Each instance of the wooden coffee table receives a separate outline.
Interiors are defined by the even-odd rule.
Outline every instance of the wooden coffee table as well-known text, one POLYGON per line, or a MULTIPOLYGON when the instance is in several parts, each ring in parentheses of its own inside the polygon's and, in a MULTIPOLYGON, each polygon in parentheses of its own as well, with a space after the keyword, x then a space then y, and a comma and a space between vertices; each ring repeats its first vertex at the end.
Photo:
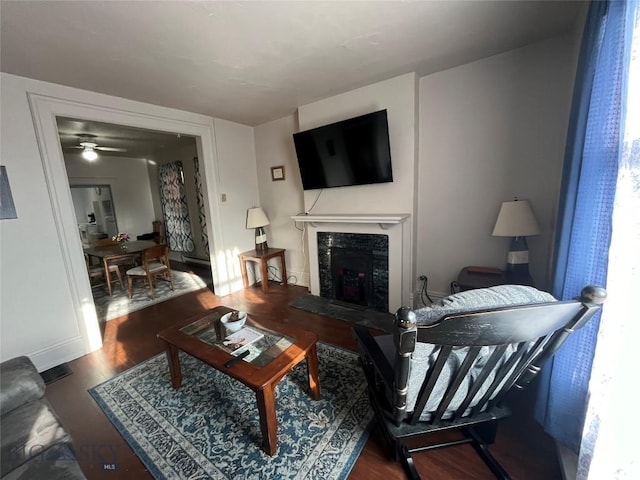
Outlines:
POLYGON ((318 337, 313 333, 264 319, 254 319, 250 313, 246 324, 262 330, 265 335, 264 339, 249 346, 251 354, 243 360, 239 360, 219 346, 220 342, 226 334, 219 320, 221 316, 235 310, 224 306, 218 306, 204 314, 162 331, 157 335, 165 344, 173 388, 180 388, 182 377, 178 351, 183 351, 212 367, 238 380, 255 392, 263 437, 262 448, 269 455, 274 455, 277 449, 277 426, 275 396, 275 388, 281 379, 299 363, 306 359, 310 396, 316 401, 320 396, 320 389, 318 373, 317 345, 318 337), (229 365, 231 359, 237 359, 233 364, 229 365))

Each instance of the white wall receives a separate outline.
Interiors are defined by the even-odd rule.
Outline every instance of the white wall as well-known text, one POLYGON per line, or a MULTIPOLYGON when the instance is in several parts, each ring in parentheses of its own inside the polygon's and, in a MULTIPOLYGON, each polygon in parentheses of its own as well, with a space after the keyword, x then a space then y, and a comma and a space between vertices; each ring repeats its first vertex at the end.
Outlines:
POLYGON ((406 259, 413 267, 413 282, 422 274, 428 275, 430 294, 446 295, 462 267, 469 265, 504 267, 510 239, 490 236, 502 201, 510 200, 516 195, 531 201, 542 230, 541 235, 529 238, 531 272, 539 287, 547 288, 560 180, 577 53, 574 36, 563 36, 420 78, 418 95, 414 96, 411 76, 403 76, 300 107, 298 129, 294 115, 255 127, 261 202, 265 208, 277 211, 269 235, 288 251, 287 262, 303 285, 307 285, 308 263, 299 241, 301 234, 288 220, 289 215, 309 209, 317 197, 318 190, 303 193, 291 135, 296 132, 383 108, 388 108, 394 175, 394 184, 325 189, 311 213, 412 213, 417 234, 411 257, 406 259), (270 166, 286 165, 287 181, 270 182, 270 166), (413 116, 413 108, 419 109, 419 122, 413 116), (419 149, 418 162, 411 160, 419 149), (413 135, 418 127, 417 141, 413 135))
POLYGON ((76 317, 65 264, 61 255, 51 202, 48 192, 26 94, 26 86, 19 77, 10 76, 3 73, 1 77, 0 101, 1 163, 6 166, 18 218, 14 220, 0 220, 0 359, 4 360, 15 356, 28 354, 41 368, 55 366, 49 362, 52 358, 68 360, 84 354, 84 348, 76 317))
POLYGON ((158 220, 162 222, 160 231, 163 236, 164 234, 164 221, 162 208, 159 189, 158 167, 157 163, 151 163, 154 161, 152 156, 149 157, 152 162, 147 162, 147 167, 149 179, 154 216, 155 220, 158 220))
MULTIPOLYGON (((112 199, 115 210, 117 224, 119 232, 127 232, 135 241, 136 235, 152 232, 152 223, 155 219, 155 215, 152 201, 149 177, 145 160, 140 158, 126 158, 110 156, 100 153, 97 160, 89 163, 78 154, 65 154, 65 163, 70 185, 106 184, 111 186, 112 199)), ((86 218, 77 220, 80 223, 86 222, 86 218)))
MULTIPOLYGON (((393 78, 306 105, 299 107, 298 111, 299 129, 301 131, 384 109, 387 109, 393 176, 393 182, 373 185, 353 186, 324 189, 311 213, 413 213, 415 153, 415 126, 417 121, 415 107, 417 99, 416 84, 416 76, 412 73, 393 78)), ((319 190, 304 191, 305 209, 307 213, 317 198, 319 190)))
MULTIPOLYGON (((296 115, 289 116, 255 127, 255 138, 257 165, 257 174, 261 205, 269 217, 270 225, 266 227, 269 247, 286 248, 285 256, 289 283, 309 286, 308 262, 304 254, 302 233, 291 220, 291 216, 302 213, 304 208, 301 180, 292 138, 293 132, 298 131, 296 115), (285 180, 271 181, 271 167, 284 166, 285 180)), ((274 260, 273 267, 280 273, 280 263, 274 260)))
MULTIPOLYGON (((417 94, 417 81, 415 73, 411 73, 373 84, 303 106, 298 108, 299 131, 305 130, 383 109, 387 111, 393 178, 393 182, 380 184, 342 187, 304 191, 304 212, 316 214, 333 214, 337 213, 356 214, 366 213, 381 214, 409 214, 408 227, 402 239, 402 293, 403 303, 412 303, 414 261, 412 252, 415 239, 415 176, 417 157, 417 114, 416 110, 417 94)), ((308 259, 308 263, 315 259, 308 259)))
POLYGON ((259 204, 254 135, 254 128, 221 119, 214 119, 214 124, 216 135, 217 154, 220 159, 219 175, 220 195, 226 195, 226 201, 222 202, 220 198, 220 211, 226 220, 222 223, 221 233, 225 247, 224 252, 219 253, 225 257, 226 271, 226 280, 230 284, 233 291, 243 289, 238 253, 256 248, 254 229, 246 229, 246 213, 248 209, 259 204))
POLYGON ((228 271, 239 269, 237 258, 228 258, 226 251, 252 247, 253 235, 243 227, 246 208, 258 201, 252 128, 228 122, 216 122, 219 153, 214 142, 214 118, 2 73, 0 95, 1 131, 0 162, 6 165, 18 216, 17 220, 0 220, 0 361, 18 355, 29 355, 40 371, 78 357, 99 346, 94 343, 99 332, 85 268, 61 151, 56 135, 54 111, 68 116, 154 130, 178 132, 198 137, 198 154, 205 166, 207 214, 216 221, 209 236, 214 247, 212 251, 214 281, 217 293, 224 294, 243 284, 228 278, 228 271), (218 197, 219 185, 233 185, 234 191, 227 190, 235 201, 236 209, 219 208, 218 197), (71 235, 58 229, 70 225, 71 235), (36 126, 42 134, 40 145, 36 134, 36 126), (223 164, 224 173, 218 172, 219 164, 223 164), (35 111, 32 118, 30 99, 35 111))
POLYGON ((71 193, 74 207, 75 214, 78 224, 89 222, 89 214, 93 212, 93 198, 95 193, 92 194, 88 189, 83 189, 78 188, 74 189, 71 189, 71 193))
POLYGON ((532 45, 421 78, 420 83, 420 165, 418 193, 417 274, 427 275, 431 292, 446 293, 461 268, 468 265, 480 265, 504 268, 510 238, 491 236, 501 203, 517 197, 530 200, 541 228, 541 235, 528 238, 530 253, 530 270, 538 287, 548 288, 548 268, 558 197, 575 66, 575 54, 571 37, 567 36, 532 45))
MULTIPOLYGON (((191 121, 203 126, 209 121, 215 131, 214 153, 205 159, 199 143, 198 154, 206 163, 208 212, 221 227, 215 228, 214 281, 224 283, 225 293, 242 287, 236 253, 253 248, 253 232, 245 228, 246 208, 262 203, 273 221, 268 230, 271 245, 288 248, 287 261, 292 270, 305 268, 301 249, 296 252, 297 234, 286 218, 290 210, 298 214, 302 206, 310 208, 318 192, 302 193, 290 133, 384 108, 388 109, 395 183, 324 190, 312 213, 410 213, 417 224, 415 258, 405 259, 415 271, 415 277, 424 272, 430 278, 432 290, 446 292, 461 266, 472 264, 503 266, 509 239, 490 237, 500 203, 516 194, 531 200, 543 230, 541 235, 530 239, 532 272, 537 282, 545 282, 554 221, 576 53, 569 38, 559 38, 421 78, 418 100, 415 75, 409 74, 300 107, 300 129, 296 128, 295 117, 286 117, 254 129, 243 125, 1 73, 1 164, 6 165, 18 216, 17 220, 0 220, 0 360, 23 354, 30 355, 41 370, 86 353, 72 275, 54 216, 59 215, 58 197, 50 197, 27 97, 28 92, 99 106, 106 112, 101 120, 166 131, 168 121, 184 122, 186 134, 191 121), (111 107, 148 116, 148 124, 117 122, 111 107), (286 165, 287 181, 270 182, 270 166, 286 165), (419 166, 416 162, 416 105, 420 107, 419 166), (419 190, 414 189, 417 165, 419 190), (221 194, 226 193, 227 201, 221 202, 221 194)), ((74 215, 69 193, 67 214, 74 215)))

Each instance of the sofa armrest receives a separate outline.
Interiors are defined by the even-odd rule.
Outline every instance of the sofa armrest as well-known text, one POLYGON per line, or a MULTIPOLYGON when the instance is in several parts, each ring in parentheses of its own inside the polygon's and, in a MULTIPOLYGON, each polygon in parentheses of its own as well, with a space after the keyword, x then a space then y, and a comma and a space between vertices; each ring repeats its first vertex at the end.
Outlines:
POLYGON ((34 365, 29 358, 25 356, 21 356, 5 361, 0 364, 0 414, 3 415, 28 402, 42 398, 45 391, 45 384, 34 365))

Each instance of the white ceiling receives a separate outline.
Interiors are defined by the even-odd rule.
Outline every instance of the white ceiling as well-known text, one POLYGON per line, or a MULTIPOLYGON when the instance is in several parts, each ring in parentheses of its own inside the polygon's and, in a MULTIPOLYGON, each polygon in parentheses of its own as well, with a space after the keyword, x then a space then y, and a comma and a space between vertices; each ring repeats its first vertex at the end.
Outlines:
POLYGON ((570 1, 328 1, 169 1, 0 1, 1 31, 1 69, 5 72, 117 96, 209 115, 253 126, 294 112, 297 106, 404 73, 415 71, 421 76, 495 54, 574 29, 584 2, 570 1))

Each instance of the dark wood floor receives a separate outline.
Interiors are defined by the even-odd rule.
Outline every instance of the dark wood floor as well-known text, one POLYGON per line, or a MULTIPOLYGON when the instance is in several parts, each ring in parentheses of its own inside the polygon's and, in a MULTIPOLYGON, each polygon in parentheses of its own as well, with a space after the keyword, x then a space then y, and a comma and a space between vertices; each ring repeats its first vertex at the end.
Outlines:
MULTIPOLYGON (((190 293, 108 322, 104 329, 103 348, 69 363, 73 374, 48 385, 46 395, 73 437, 81 467, 89 479, 141 479, 152 478, 139 460, 87 392, 88 389, 164 350, 156 335, 162 329, 218 305, 225 305, 249 312, 256 317, 266 317, 316 332, 322 341, 355 350, 349 323, 287 307, 292 298, 308 293, 305 288, 270 283, 270 292, 264 295, 258 286, 224 297, 218 297, 208 290, 190 293)), ((521 399, 515 415, 501 424, 496 442, 490 449, 514 479, 562 479, 552 441, 530 417, 530 391, 521 399)), ((418 470, 425 479, 483 479, 494 478, 469 444, 415 455, 418 470)), ((367 480, 388 480, 406 478, 400 466, 387 458, 379 432, 375 429, 348 478, 367 480)))

